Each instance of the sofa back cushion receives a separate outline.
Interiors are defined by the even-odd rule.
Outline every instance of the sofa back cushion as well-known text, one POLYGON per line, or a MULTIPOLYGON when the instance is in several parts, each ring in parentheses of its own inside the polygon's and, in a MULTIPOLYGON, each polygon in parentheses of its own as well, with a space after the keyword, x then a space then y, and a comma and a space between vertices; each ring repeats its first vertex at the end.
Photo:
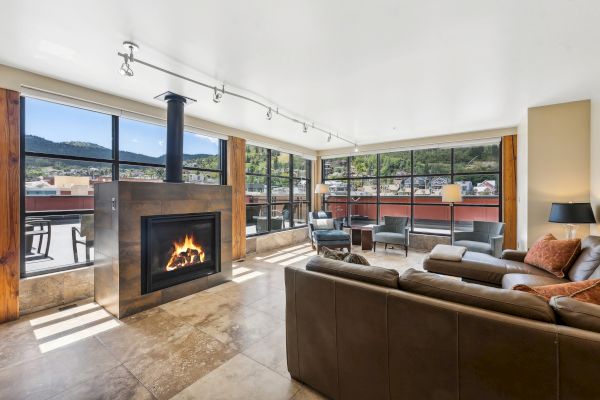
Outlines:
POLYGON ((396 289, 398 288, 398 279, 399 275, 398 271, 392 269, 388 269, 380 267, 348 263, 341 261, 329 259, 318 256, 313 256, 308 262, 306 266, 306 270, 332 275, 363 282, 396 289))
POLYGON ((554 313, 544 298, 516 291, 494 288, 476 284, 465 283, 456 279, 445 277, 430 273, 417 271, 409 268, 399 279, 399 286, 401 290, 439 299, 530 319, 548 322, 555 322, 554 313))
POLYGON ((554 310, 559 320, 559 322, 565 325, 581 329, 588 330, 600 333, 600 306, 594 304, 582 302, 571 297, 567 296, 555 296, 550 301, 550 305, 554 310))
POLYGON ((560 278, 564 277, 567 270, 573 263, 579 254, 581 247, 581 243, 580 239, 566 240, 558 240, 551 234, 547 234, 539 240, 530 248, 525 257, 524 262, 545 270, 560 278))
POLYGON ((311 222, 314 230, 333 230, 334 228, 334 220, 331 218, 318 218, 320 219, 315 219, 311 222))
POLYGON ((600 265, 600 236, 587 236, 582 242, 582 251, 569 270, 568 276, 571 281, 580 281, 589 279, 592 274, 600 265))

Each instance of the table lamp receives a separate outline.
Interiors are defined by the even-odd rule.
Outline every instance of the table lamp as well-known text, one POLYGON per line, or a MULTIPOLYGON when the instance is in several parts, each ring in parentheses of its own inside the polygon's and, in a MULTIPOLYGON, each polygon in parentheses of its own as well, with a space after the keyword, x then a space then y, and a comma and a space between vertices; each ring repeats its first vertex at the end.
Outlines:
POLYGON ((461 202, 462 200, 462 189, 460 184, 447 184, 442 186, 442 202, 449 203, 451 210, 451 244, 455 243, 454 242, 454 227, 455 223, 454 218, 454 203, 461 202))
POLYGON ((569 239, 574 239, 576 234, 577 224, 585 224, 596 223, 593 211, 590 203, 576 203, 571 202, 567 203, 552 203, 551 210, 549 218, 549 222, 565 224, 566 238, 569 239))

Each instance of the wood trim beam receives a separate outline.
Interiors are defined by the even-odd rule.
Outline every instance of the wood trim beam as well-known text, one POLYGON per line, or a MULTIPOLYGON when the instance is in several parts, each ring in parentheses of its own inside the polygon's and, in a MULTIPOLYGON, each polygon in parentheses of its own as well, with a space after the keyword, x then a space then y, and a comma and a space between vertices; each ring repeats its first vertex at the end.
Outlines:
POLYGON ((505 224, 504 241, 504 248, 513 249, 517 248, 517 135, 511 135, 502 137, 502 182, 503 220, 505 224))
POLYGON ((227 144, 227 182, 232 188, 232 259, 237 260, 245 257, 246 253, 246 215, 245 192, 245 168, 246 146, 246 139, 235 137, 229 137, 227 144))
POLYGON ((4 89, 0 89, 0 322, 14 320, 19 317, 19 306, 20 252, 20 117, 19 92, 4 89))

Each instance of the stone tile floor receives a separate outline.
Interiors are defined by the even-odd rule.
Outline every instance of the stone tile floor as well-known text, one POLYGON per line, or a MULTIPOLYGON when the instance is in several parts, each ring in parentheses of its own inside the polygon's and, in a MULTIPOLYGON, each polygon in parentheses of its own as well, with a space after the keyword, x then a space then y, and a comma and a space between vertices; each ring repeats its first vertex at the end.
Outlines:
MULTIPOLYGON (((245 261, 234 263, 233 281, 118 321, 91 300, 79 302, 71 308, 52 309, 26 316, 17 321, 0 325, 0 399, 262 399, 323 399, 320 395, 290 377, 287 371, 285 348, 285 304, 283 271, 285 266, 303 267, 309 257, 315 254, 307 242, 267 253, 249 256, 245 261)), ((356 245, 352 251, 364 254, 373 265, 395 268, 401 272, 409 267, 420 268, 424 253, 410 252, 407 259, 401 249, 380 250, 376 253, 361 250, 356 245)))

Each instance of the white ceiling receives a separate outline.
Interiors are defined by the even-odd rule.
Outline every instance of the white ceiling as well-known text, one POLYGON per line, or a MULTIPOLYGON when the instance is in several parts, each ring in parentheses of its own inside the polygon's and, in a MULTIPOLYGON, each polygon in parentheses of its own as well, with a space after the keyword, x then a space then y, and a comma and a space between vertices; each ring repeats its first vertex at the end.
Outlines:
POLYGON ((223 80, 229 89, 237 88, 254 93, 292 113, 363 144, 517 125, 530 106, 590 98, 600 92, 600 1, 596 0, 370 0, 309 0, 297 1, 273 0, 202 1, 186 0, 129 0, 63 1, 0 0, 0 63, 155 105, 154 96, 168 89, 199 100, 185 112, 212 121, 266 135, 317 150, 345 146, 338 139, 326 144, 324 135, 314 132, 303 134, 300 127, 282 119, 265 120, 263 109, 230 97, 214 105, 211 92, 134 63, 135 78, 123 78, 118 72, 121 61, 116 55, 125 39, 140 44, 139 58, 200 80, 223 80))

